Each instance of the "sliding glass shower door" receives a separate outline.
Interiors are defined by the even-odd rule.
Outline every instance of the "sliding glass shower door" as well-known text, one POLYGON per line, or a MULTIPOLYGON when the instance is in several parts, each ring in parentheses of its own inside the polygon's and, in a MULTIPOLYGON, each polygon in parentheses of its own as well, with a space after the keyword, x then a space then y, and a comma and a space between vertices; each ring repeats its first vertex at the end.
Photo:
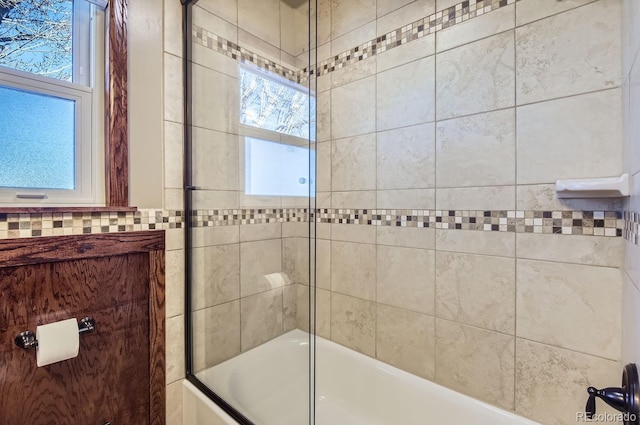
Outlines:
POLYGON ((315 76, 309 73, 311 58, 315 56, 315 43, 311 41, 315 26, 315 8, 306 0, 191 0, 185 7, 186 122, 185 127, 185 208, 188 220, 186 253, 187 283, 187 378, 241 423, 276 425, 314 423, 313 359, 315 260, 316 127, 315 76))

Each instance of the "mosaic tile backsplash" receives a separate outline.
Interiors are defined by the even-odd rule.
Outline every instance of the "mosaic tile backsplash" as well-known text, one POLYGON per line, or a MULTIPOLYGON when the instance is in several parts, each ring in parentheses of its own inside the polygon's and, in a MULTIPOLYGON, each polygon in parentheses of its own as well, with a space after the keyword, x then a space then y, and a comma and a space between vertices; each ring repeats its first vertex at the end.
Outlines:
MULTIPOLYGON (((440 229, 503 232, 624 237, 635 244, 640 242, 639 234, 640 212, 594 211, 527 211, 505 210, 482 211, 472 210, 416 210, 362 209, 318 209, 310 215, 319 223, 401 227, 433 228, 440 229)), ((12 214, 0 213, 0 239, 49 236, 184 228, 184 211, 150 210, 140 210, 135 212, 107 212, 12 214)), ((293 222, 307 222, 310 216, 309 209, 301 208, 268 209, 200 210, 192 212, 192 227, 205 227, 293 222)))

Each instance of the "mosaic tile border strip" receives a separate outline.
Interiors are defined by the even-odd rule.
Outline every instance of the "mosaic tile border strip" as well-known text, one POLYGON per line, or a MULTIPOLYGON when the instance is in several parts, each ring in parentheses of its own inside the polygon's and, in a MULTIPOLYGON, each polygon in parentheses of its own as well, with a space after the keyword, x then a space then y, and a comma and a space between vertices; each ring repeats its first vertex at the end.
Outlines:
POLYGON ((0 239, 87 234, 106 233, 183 228, 183 211, 173 211, 150 209, 131 212, 97 212, 63 213, 19 214, 0 213, 0 239))
POLYGON ((193 38, 198 44, 222 54, 232 59, 251 64, 268 71, 274 73, 291 81, 298 83, 300 82, 300 75, 299 71, 295 71, 287 68, 273 61, 263 57, 249 50, 206 30, 200 26, 193 25, 192 32, 193 38))
MULTIPOLYGON (((472 210, 342 209, 316 209, 310 214, 308 208, 259 208, 245 209, 196 210, 191 215, 192 226, 197 228, 222 226, 298 222, 307 222, 311 216, 317 223, 426 228, 503 232, 623 237, 639 245, 640 213, 608 211, 560 211, 472 210)), ((105 233, 183 228, 185 220, 184 212, 179 210, 148 209, 134 212, 107 212, 12 214, 0 213, 0 239, 66 235, 105 233)))
POLYGON ((640 245, 640 212, 624 211, 624 222, 623 235, 625 239, 632 243, 636 245, 640 245))
POLYGON ((322 76, 373 56, 467 21, 515 3, 522 0, 466 0, 457 4, 410 23, 364 43, 324 60, 310 70, 308 66, 298 71, 294 71, 274 62, 217 35, 197 25, 193 25, 192 34, 196 43, 236 60, 254 65, 300 84, 306 83, 310 77, 316 74, 322 76))

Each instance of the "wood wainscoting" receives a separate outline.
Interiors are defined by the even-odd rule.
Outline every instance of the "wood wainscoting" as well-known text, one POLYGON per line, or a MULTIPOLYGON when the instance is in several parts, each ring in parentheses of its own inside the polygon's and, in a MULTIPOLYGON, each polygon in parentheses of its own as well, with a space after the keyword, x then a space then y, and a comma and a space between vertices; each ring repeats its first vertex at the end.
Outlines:
POLYGON ((0 241, 0 425, 138 425, 165 425, 165 311, 164 288, 164 231, 119 233, 16 239, 0 241), (23 350, 14 344, 15 336, 25 330, 36 331, 36 326, 70 318, 80 319, 91 315, 96 321, 96 330, 81 335, 79 356, 73 359, 38 368, 35 349, 23 350))

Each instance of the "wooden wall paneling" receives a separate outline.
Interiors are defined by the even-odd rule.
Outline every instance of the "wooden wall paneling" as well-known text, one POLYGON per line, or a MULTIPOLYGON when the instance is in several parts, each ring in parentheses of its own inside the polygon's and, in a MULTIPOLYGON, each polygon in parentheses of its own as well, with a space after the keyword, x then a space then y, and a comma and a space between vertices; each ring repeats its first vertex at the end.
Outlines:
POLYGON ((165 341, 165 265, 163 252, 156 251, 150 253, 149 258, 150 295, 149 300, 150 333, 149 342, 151 347, 150 370, 150 383, 151 387, 150 396, 150 425, 164 425, 166 412, 166 393, 165 389, 166 383, 165 350, 166 346, 165 341))
POLYGON ((127 25, 128 19, 127 0, 111 0, 106 10, 105 59, 105 108, 106 190, 107 206, 116 207, 128 207, 128 181, 129 177, 128 168, 128 106, 127 77, 127 25))

